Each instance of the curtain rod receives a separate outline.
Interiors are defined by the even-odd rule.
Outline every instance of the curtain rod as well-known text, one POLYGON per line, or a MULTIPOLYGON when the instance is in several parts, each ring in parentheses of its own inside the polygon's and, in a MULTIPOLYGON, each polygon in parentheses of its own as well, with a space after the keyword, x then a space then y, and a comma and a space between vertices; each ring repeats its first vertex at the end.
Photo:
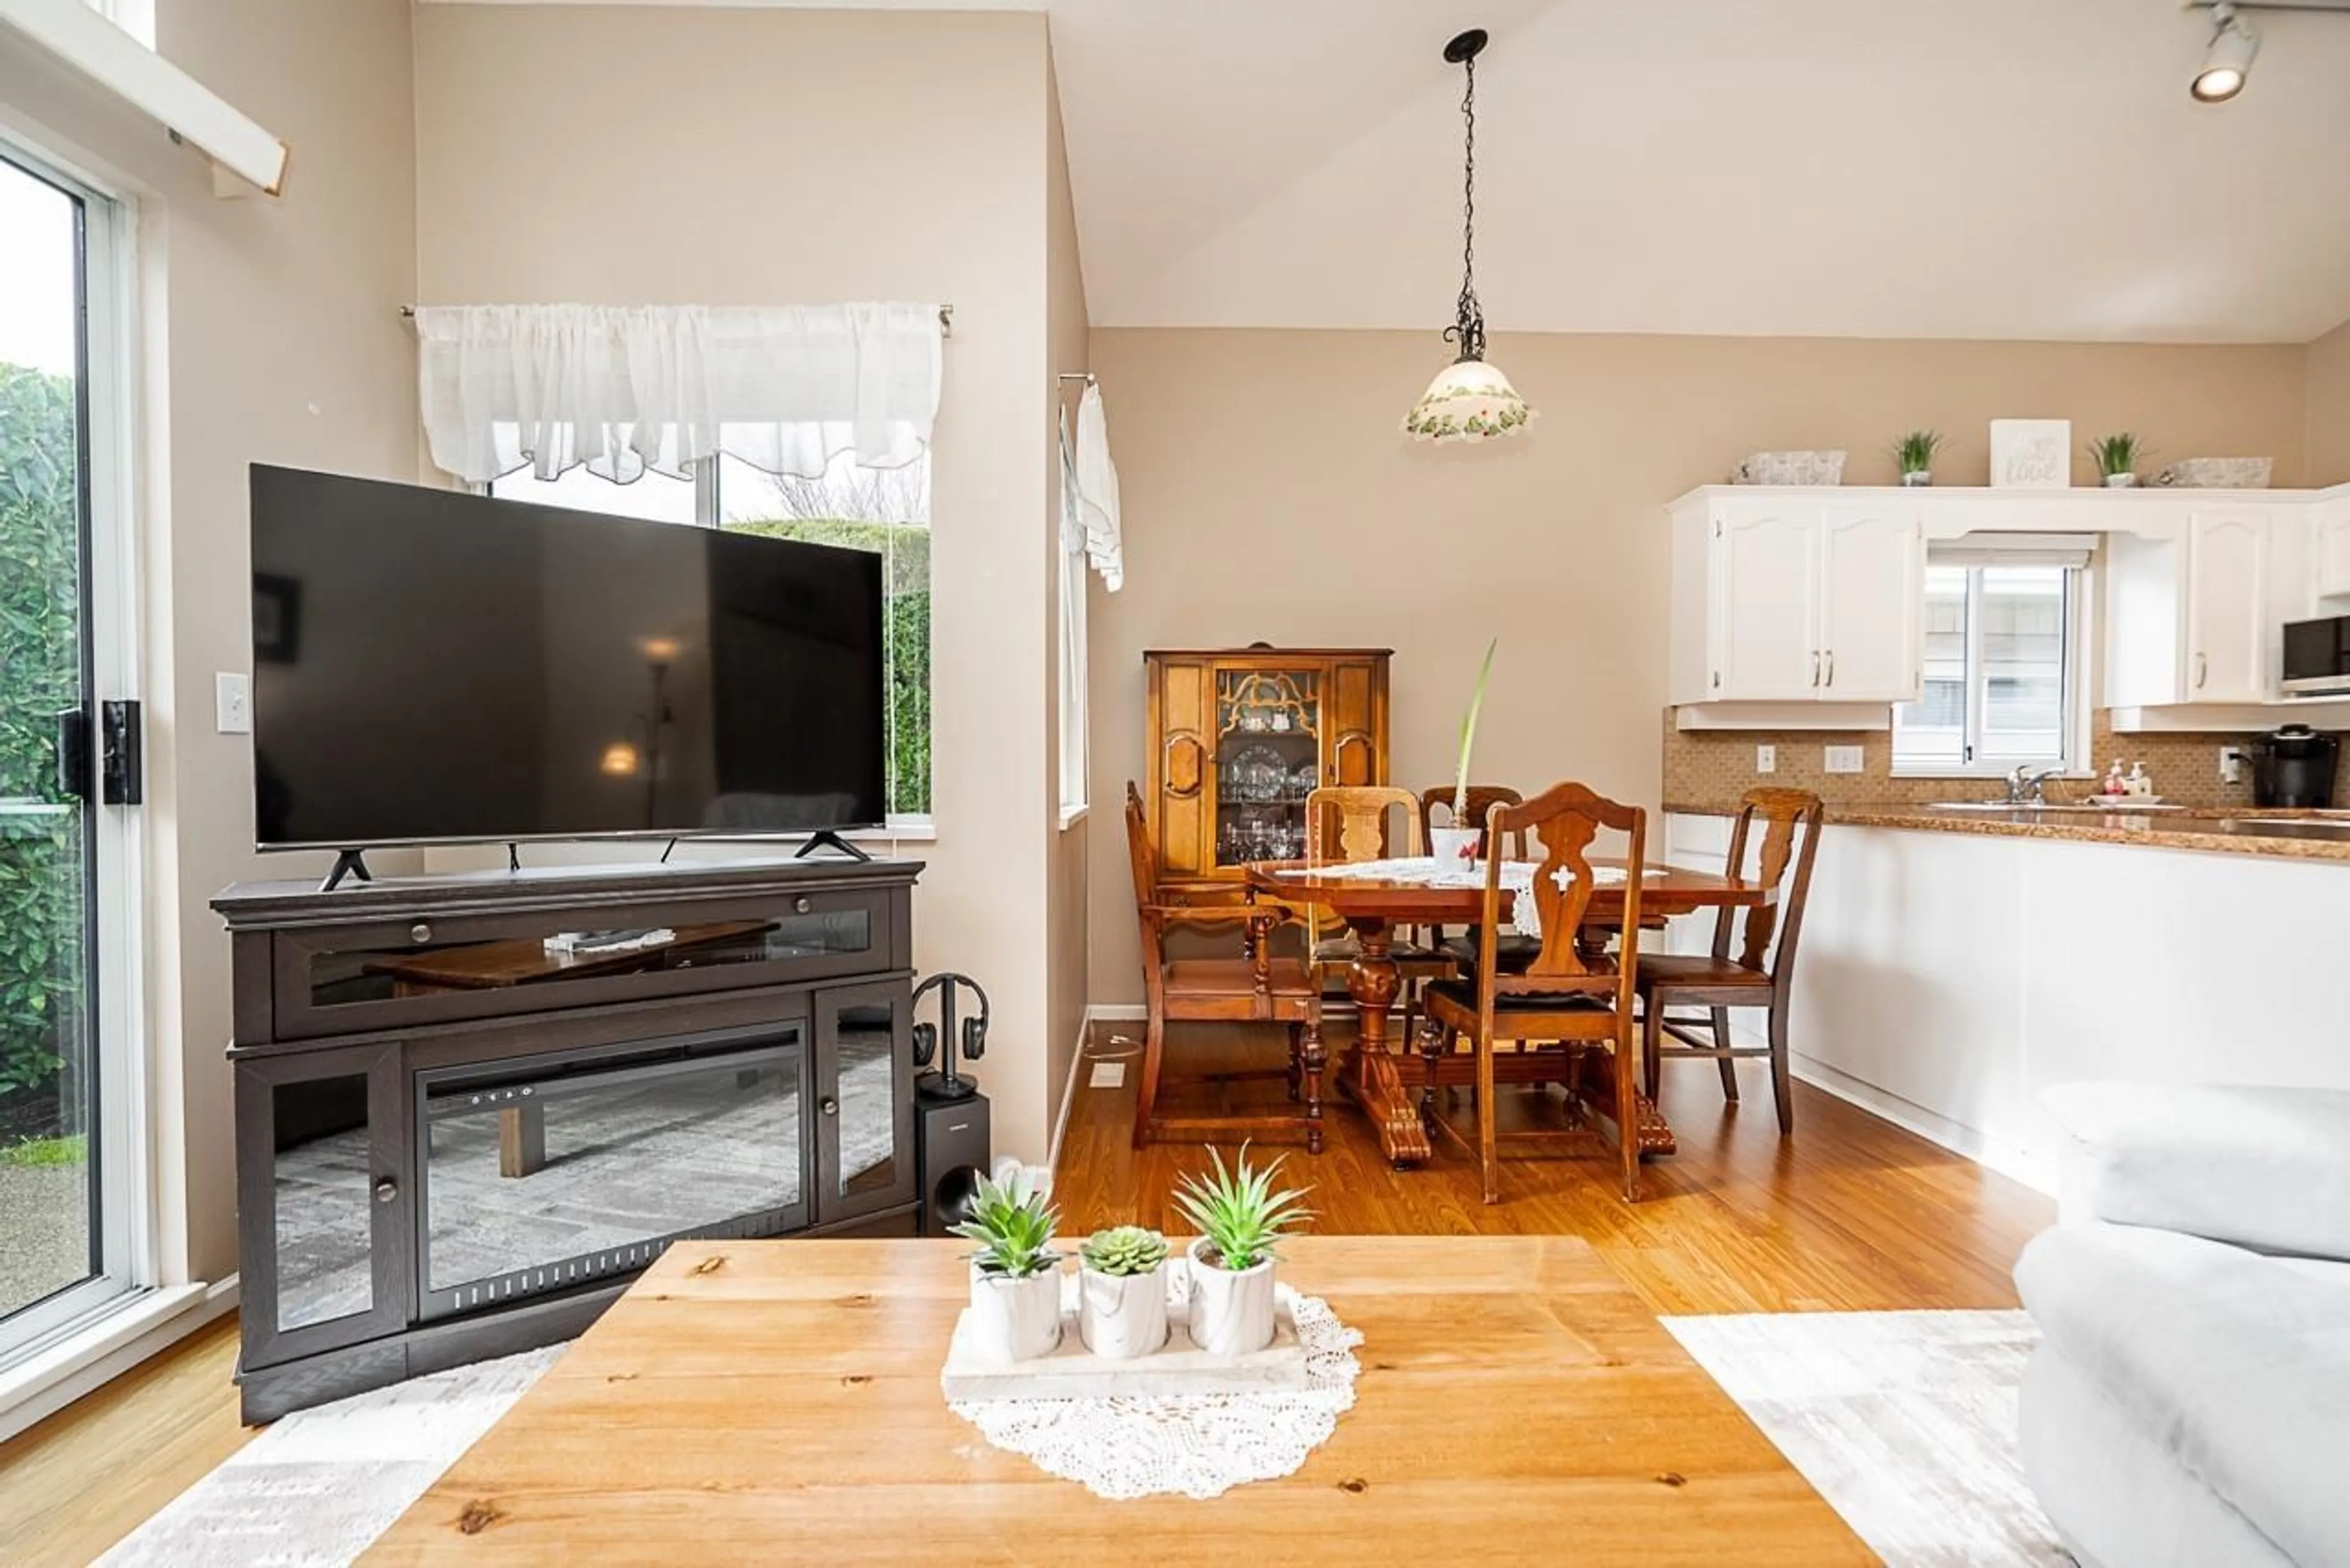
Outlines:
MULTIPOLYGON (((952 320, 954 308, 951 304, 939 306, 939 318, 942 336, 951 336, 952 320)), ((411 304, 400 306, 399 314, 404 319, 412 319, 416 313, 417 306, 411 304)))
POLYGON ((1090 386, 1097 384, 1096 376, 1090 372, 1068 373, 1058 373, 1057 379, 1062 382, 1081 381, 1090 386))

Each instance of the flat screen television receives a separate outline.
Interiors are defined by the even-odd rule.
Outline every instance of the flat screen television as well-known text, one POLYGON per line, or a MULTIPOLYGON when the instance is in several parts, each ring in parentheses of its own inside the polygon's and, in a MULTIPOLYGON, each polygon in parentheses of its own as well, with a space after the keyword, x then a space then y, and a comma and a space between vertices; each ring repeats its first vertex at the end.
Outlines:
POLYGON ((696 527, 623 519, 440 490, 257 465, 251 472, 256 838, 263 849, 605 836, 781 836, 880 825, 886 816, 882 562, 875 554, 696 527))

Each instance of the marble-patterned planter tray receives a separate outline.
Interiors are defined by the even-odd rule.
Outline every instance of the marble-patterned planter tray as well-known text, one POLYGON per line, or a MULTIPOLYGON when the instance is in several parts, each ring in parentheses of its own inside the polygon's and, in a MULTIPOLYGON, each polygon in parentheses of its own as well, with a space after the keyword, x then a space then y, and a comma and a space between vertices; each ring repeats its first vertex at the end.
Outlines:
POLYGON ((971 1312, 961 1314, 940 1379, 949 1401, 1166 1397, 1303 1388, 1308 1386, 1307 1355, 1285 1301, 1276 1311, 1274 1338, 1265 1349, 1239 1357, 1214 1355, 1193 1344, 1182 1308, 1170 1304, 1169 1341, 1159 1353, 1147 1356, 1114 1360, 1097 1356, 1084 1347, 1075 1310, 1063 1313, 1061 1344, 1049 1356, 1009 1363, 984 1355, 972 1344, 971 1312))

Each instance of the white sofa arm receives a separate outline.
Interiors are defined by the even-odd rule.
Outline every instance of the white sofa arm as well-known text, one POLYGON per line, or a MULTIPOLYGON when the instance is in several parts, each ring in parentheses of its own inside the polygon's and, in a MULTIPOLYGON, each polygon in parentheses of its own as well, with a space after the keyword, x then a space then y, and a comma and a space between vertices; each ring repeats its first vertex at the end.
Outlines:
POLYGON ((2277 1087, 2091 1082, 2052 1086, 2040 1099, 2067 1136, 2061 1177, 2061 1214, 2064 1220, 2095 1220, 2178 1231, 2272 1253, 2350 1261, 2350 1091, 2277 1087))

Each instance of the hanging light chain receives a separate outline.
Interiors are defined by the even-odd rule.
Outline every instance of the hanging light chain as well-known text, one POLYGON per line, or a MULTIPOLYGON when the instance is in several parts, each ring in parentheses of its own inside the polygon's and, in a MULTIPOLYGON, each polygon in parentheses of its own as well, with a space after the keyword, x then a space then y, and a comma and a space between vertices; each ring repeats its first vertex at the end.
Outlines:
POLYGON ((1474 109, 1476 60, 1473 53, 1463 61, 1465 84, 1462 110, 1464 123, 1463 279, 1458 301, 1455 325, 1443 335, 1446 340, 1457 342, 1463 359, 1482 360, 1485 348, 1485 327, 1473 281, 1473 268, 1475 112, 1474 109))

